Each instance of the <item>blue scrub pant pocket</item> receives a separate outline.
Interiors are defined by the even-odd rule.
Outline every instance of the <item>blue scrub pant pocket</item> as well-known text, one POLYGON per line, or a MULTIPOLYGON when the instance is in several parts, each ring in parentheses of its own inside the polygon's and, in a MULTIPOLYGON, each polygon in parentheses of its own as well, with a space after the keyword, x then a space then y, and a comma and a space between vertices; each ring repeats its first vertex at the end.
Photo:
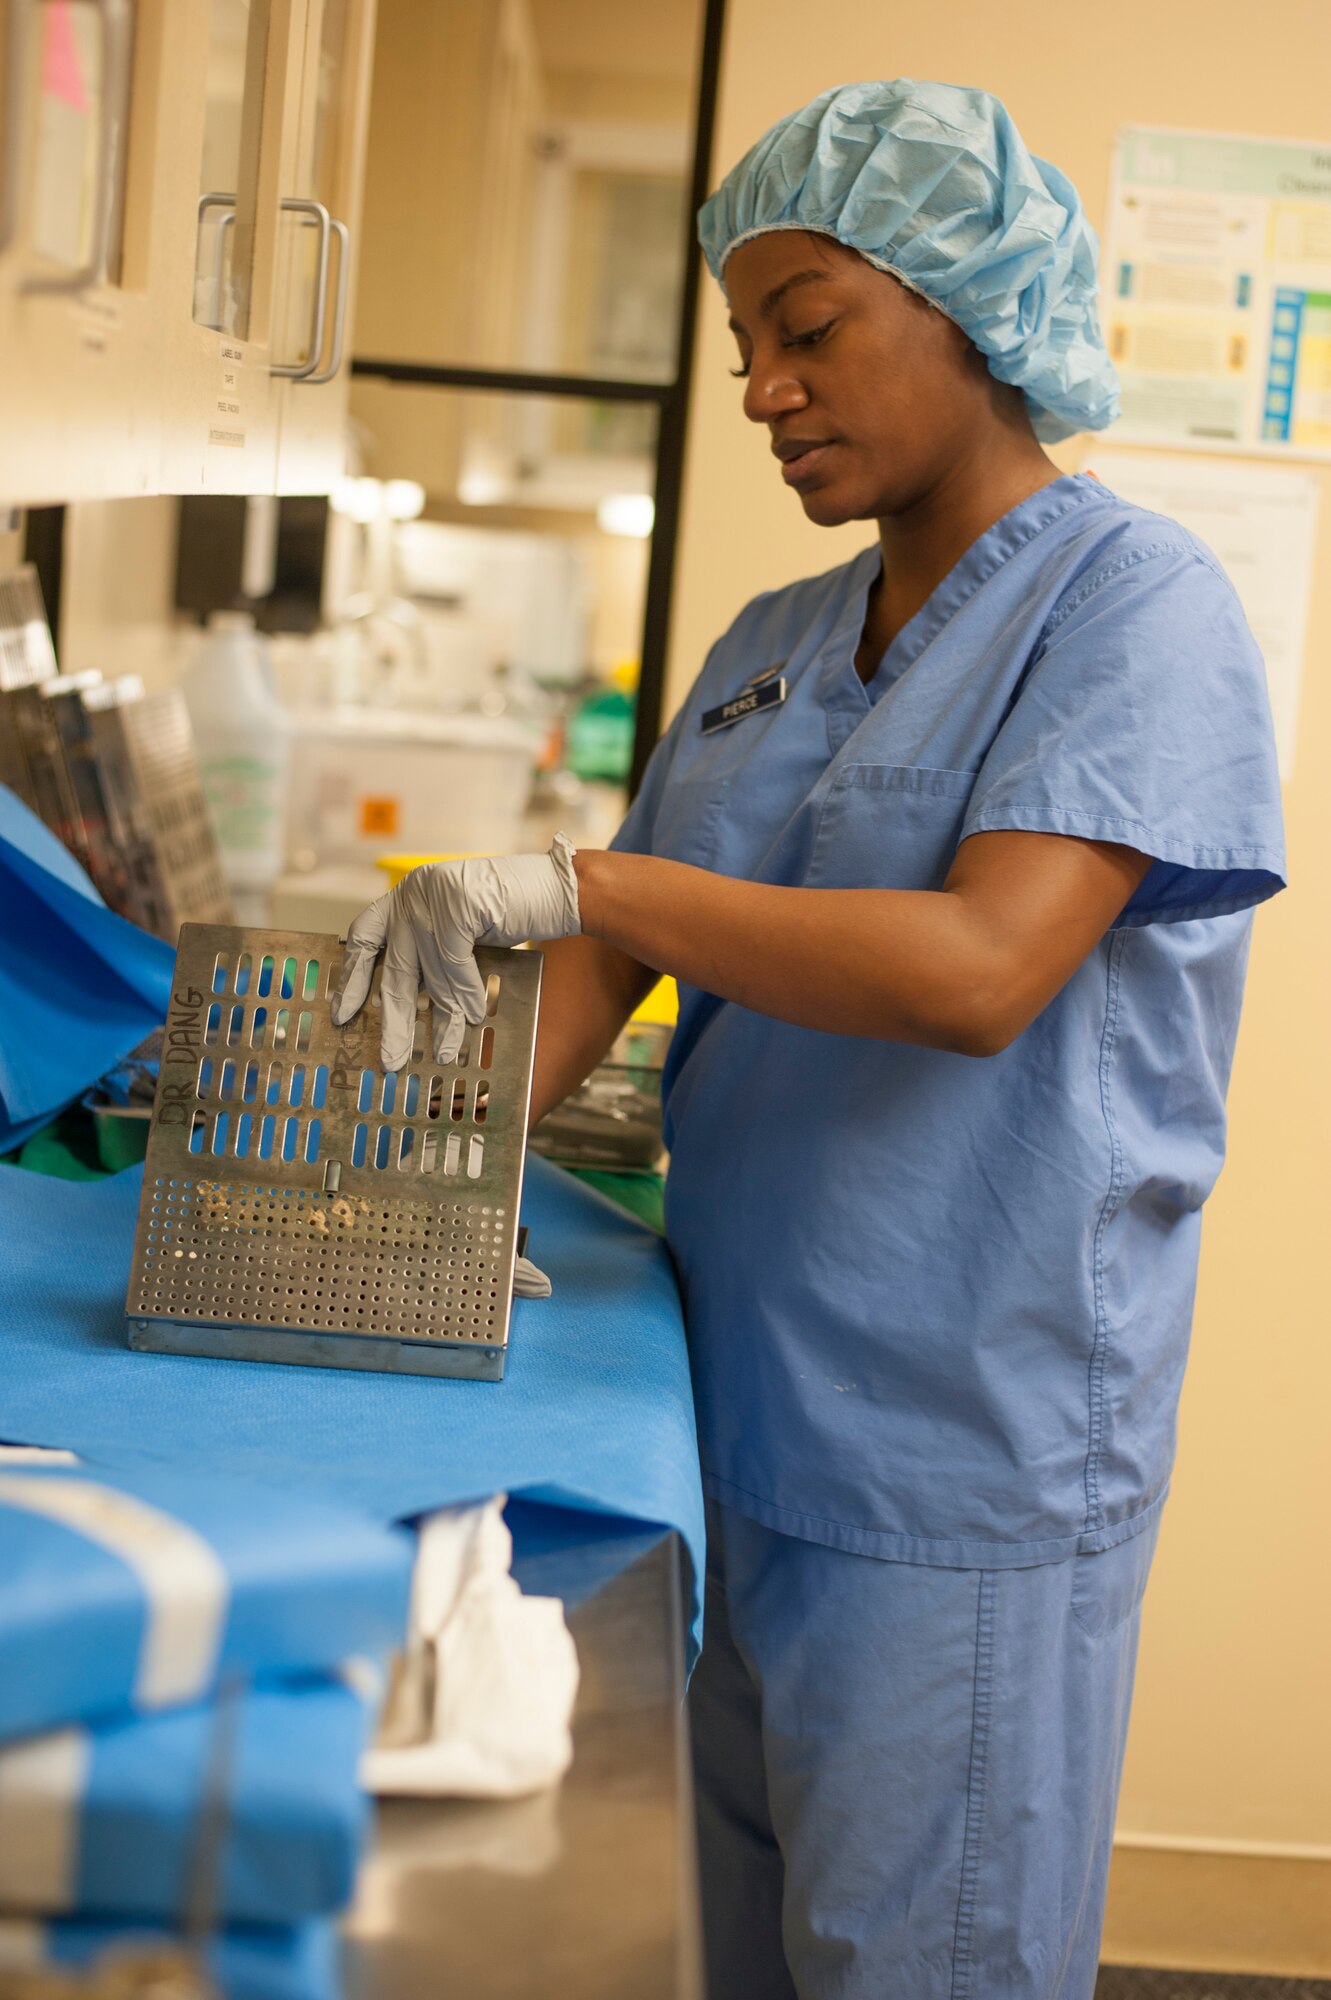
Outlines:
POLYGON ((1137 1613, 1143 1597, 1158 1536, 1159 1516, 1146 1529, 1111 1549, 1075 1556, 1070 1602, 1073 1616, 1090 1638, 1099 1639, 1121 1630, 1137 1613))

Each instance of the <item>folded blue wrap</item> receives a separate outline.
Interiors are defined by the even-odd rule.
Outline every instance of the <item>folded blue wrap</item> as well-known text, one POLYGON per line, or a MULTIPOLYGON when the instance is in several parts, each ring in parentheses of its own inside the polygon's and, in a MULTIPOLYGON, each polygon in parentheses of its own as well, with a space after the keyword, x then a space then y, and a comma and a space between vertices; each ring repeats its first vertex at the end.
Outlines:
POLYGON ((0 1908, 12 1913, 150 1916, 179 1921, 191 1907, 203 1809, 216 1785, 222 1823, 221 1844, 210 1886, 213 1909, 227 1922, 285 1923, 339 1909, 350 1899, 367 1811, 356 1770, 368 1733, 371 1709, 351 1687, 336 1680, 309 1681, 255 1687, 235 1697, 230 1719, 214 1704, 52 1734, 0 1747, 0 1908))
POLYGON ((385 1522, 504 1492, 678 1529, 693 1556, 696 1619, 703 1548, 702 1502, 682 1313, 667 1251, 657 1235, 549 1164, 529 1159, 523 1206, 534 1257, 553 1277, 553 1298, 515 1303, 506 1378, 498 1384, 132 1353, 125 1344, 124 1299, 141 1177, 137 1169, 100 1183, 70 1183, 0 1168, 0 1439, 73 1449, 95 1466, 135 1468, 172 1462, 316 1493, 338 1493, 385 1522))
POLYGON ((0 1145, 7 1152, 120 1059, 164 1020, 175 956, 170 947, 112 913, 58 839, 7 788, 0 786, 0 1145))
POLYGON ((381 1657, 403 1641, 414 1547, 412 1537, 325 1493, 293 1492, 171 1468, 17 1467, 0 1462, 0 1740, 117 1712, 133 1713, 205 1700, 223 1678, 336 1668, 353 1653, 381 1657))
MULTIPOLYGON (((337 2000, 339 1945, 335 1924, 324 1918, 289 1927, 234 1927, 209 1936, 202 1959, 222 2000, 337 2000)), ((0 1969, 44 1966, 82 1972, 100 1960, 108 1965, 125 1952, 141 1954, 182 1948, 180 1939, 165 1930, 134 1922, 115 1924, 78 1920, 59 1920, 46 1923, 0 1918, 0 1969)))
POLYGON ((511 1574, 524 1594, 559 1597, 567 1611, 578 1607, 658 1545, 666 1531, 661 1525, 555 1507, 518 1497, 508 1499, 504 1517, 512 1540, 511 1574))

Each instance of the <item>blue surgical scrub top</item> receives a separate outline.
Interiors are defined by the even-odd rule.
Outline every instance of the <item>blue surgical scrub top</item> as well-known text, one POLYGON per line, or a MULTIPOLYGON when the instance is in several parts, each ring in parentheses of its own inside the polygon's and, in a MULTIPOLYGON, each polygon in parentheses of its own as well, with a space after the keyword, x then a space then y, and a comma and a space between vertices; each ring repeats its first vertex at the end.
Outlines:
POLYGON ((1176 523, 1127 504, 1094 478, 1060 477, 983 533, 893 642, 866 688, 853 664, 880 550, 751 602, 720 641, 654 757, 615 845, 768 884, 937 891, 969 835, 1011 828, 1126 844, 1155 859, 1130 905, 1059 994, 1006 1051, 984 1058, 804 1029, 685 986, 665 1079, 669 1234, 686 1305, 705 1484, 711 1495, 768 1526, 855 1552, 949 1566, 1019 1566, 1115 1545, 1150 1524, 1167 1489, 1195 1287, 1202 1206, 1220 1167, 1252 908, 1284 885, 1279 787, 1262 662, 1232 588, 1209 551, 1176 523), (701 719, 780 663, 789 698, 712 734, 701 719))

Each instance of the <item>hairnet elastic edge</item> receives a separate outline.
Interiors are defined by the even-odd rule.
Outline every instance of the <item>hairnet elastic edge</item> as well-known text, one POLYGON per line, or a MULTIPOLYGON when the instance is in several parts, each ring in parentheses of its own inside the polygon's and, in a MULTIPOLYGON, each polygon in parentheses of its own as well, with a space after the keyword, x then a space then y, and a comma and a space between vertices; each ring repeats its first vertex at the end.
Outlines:
POLYGON ((771 233, 794 232, 821 235, 854 253, 875 268, 897 279, 903 286, 964 331, 951 314, 900 269, 888 261, 847 242, 830 226, 796 222, 776 222, 756 225, 736 235, 726 246, 714 274, 724 296, 729 299, 724 277, 725 269, 734 251, 748 241, 771 233))

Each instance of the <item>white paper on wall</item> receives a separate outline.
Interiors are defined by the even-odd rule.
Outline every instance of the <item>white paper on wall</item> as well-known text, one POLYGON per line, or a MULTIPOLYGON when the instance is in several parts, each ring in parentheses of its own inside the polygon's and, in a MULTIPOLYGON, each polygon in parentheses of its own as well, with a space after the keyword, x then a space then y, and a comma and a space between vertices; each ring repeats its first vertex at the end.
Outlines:
POLYGON ((1114 432, 1127 444, 1177 445, 1203 451, 1239 451, 1281 458, 1331 458, 1331 140, 1309 144, 1247 136, 1129 127, 1119 132, 1115 147, 1102 272, 1101 317, 1121 383, 1122 416, 1114 432))

